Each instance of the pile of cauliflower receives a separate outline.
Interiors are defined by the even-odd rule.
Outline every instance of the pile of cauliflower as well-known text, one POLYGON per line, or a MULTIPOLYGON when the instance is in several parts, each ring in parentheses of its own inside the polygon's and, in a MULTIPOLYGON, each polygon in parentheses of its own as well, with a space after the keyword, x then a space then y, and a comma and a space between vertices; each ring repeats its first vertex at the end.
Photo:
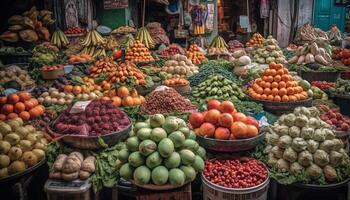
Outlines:
POLYGON ((332 131, 331 126, 319 119, 320 113, 316 107, 307 108, 305 107, 297 107, 293 113, 283 115, 270 127, 266 136, 267 145, 264 151, 264 153, 268 155, 268 165, 271 167, 276 169, 281 172, 289 172, 294 175, 301 174, 305 174, 309 180, 315 180, 323 176, 327 182, 335 182, 338 180, 339 176, 336 169, 342 166, 349 166, 350 162, 346 150, 345 152, 343 142, 335 137, 335 133, 332 131))

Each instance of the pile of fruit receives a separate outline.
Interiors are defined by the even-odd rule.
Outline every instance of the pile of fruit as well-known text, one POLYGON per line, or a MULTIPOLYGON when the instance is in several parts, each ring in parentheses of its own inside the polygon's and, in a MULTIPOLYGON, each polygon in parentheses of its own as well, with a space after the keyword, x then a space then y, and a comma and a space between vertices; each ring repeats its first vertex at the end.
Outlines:
POLYGON ((294 79, 289 73, 288 69, 281 64, 271 63, 268 68, 263 71, 263 77, 255 80, 254 83, 248 90, 249 95, 254 99, 259 100, 263 100, 279 102, 293 102, 301 100, 307 99, 309 96, 307 92, 310 88, 310 84, 306 81, 303 80, 298 83, 294 79))
POLYGON ((103 46, 106 42, 106 40, 95 30, 90 30, 86 35, 80 42, 80 45, 84 47, 83 48, 81 51, 81 54, 88 54, 93 57, 104 57, 107 55, 103 46))
POLYGON ((330 109, 329 111, 321 115, 320 119, 331 125, 335 126, 335 130, 338 131, 344 131, 346 132, 350 130, 350 122, 349 118, 343 116, 339 111, 339 110, 334 109, 330 109))
POLYGON ((259 134, 259 122, 254 118, 246 115, 242 113, 236 111, 233 103, 229 101, 225 101, 221 102, 217 100, 210 100, 207 105, 207 111, 201 112, 192 112, 189 118, 189 122, 197 135, 204 137, 213 138, 221 140, 226 140, 245 139, 254 137, 259 134))
POLYGON ((350 50, 346 49, 340 49, 337 51, 333 50, 333 54, 335 59, 340 60, 341 60, 341 62, 345 65, 350 65, 350 50))
POLYGON ((164 49, 159 52, 159 55, 167 57, 173 56, 177 54, 185 55, 185 51, 181 48, 182 47, 176 44, 172 44, 170 45, 164 49))
POLYGON ((163 29, 161 24, 158 22, 151 22, 146 25, 147 29, 149 32, 151 36, 154 41, 155 44, 159 44, 159 45, 163 44, 165 45, 169 45, 170 41, 167 35, 167 32, 163 29))
POLYGON ((229 99, 235 101, 240 99, 244 99, 246 95, 244 93, 242 90, 241 86, 237 85, 236 83, 225 78, 223 76, 214 74, 207 77, 207 79, 196 86, 192 88, 192 90, 193 102, 194 102, 200 105, 212 99, 216 99, 225 100, 229 99))
POLYGON ((35 81, 31 78, 27 71, 22 69, 18 66, 14 65, 12 65, 6 68, 2 68, 0 71, 0 91, 5 90, 3 89, 11 88, 15 89, 19 91, 31 88, 35 85, 35 81))
POLYGON ((264 40, 265 40, 263 36, 259 33, 254 33, 252 37, 250 39, 246 44, 247 47, 262 47, 263 45, 264 40))
POLYGON ((58 29, 58 30, 55 31, 52 35, 50 42, 59 48, 66 47, 69 45, 69 42, 66 36, 62 31, 58 29))
POLYGON ((189 83, 189 81, 185 79, 177 78, 171 78, 173 79, 168 79, 163 82, 166 86, 173 86, 188 85, 189 83))
POLYGON ((108 91, 107 95, 110 99, 111 100, 113 105, 118 107, 122 106, 124 107, 137 106, 142 104, 145 102, 145 98, 143 96, 139 95, 136 89, 131 90, 124 86, 122 86, 116 89, 112 89, 108 91))
POLYGON ((337 170, 343 166, 348 167, 350 161, 346 151, 343 149, 344 145, 340 139, 336 139, 334 132, 331 130, 331 126, 325 122, 319 119, 319 110, 315 107, 308 108, 304 107, 298 107, 292 113, 281 116, 269 129, 266 136, 267 145, 264 151, 268 158, 267 162, 270 167, 280 172, 287 172, 292 175, 296 176, 300 175, 303 180, 294 179, 294 181, 301 181, 304 183, 318 183, 324 180, 328 183, 337 182, 349 175, 343 176, 341 170, 337 170))
POLYGON ((162 75, 167 78, 184 78, 189 77, 196 73, 198 73, 198 67, 191 62, 191 60, 186 57, 187 56, 177 54, 177 55, 172 56, 169 61, 168 59, 164 64, 161 74, 162 75))
POLYGON ((147 49, 152 48, 155 46, 155 41, 154 41, 146 27, 141 27, 143 28, 139 28, 135 38, 139 41, 144 44, 144 45, 147 49))
POLYGON ((95 172, 96 167, 95 164, 96 158, 93 156, 87 156, 85 159, 84 157, 80 152, 74 151, 67 156, 66 154, 59 154, 56 159, 52 166, 52 169, 49 175, 50 180, 51 179, 61 179, 65 181, 73 181, 77 179, 84 180, 88 179, 91 175, 91 174, 95 172))
POLYGON ((127 115, 125 113, 114 106, 111 101, 97 100, 89 102, 85 109, 79 111, 78 113, 72 112, 72 109, 76 109, 74 105, 80 104, 85 102, 76 102, 72 107, 67 109, 59 116, 55 122, 52 127, 54 131, 60 134, 71 134, 89 136, 96 136, 108 134, 114 132, 122 131, 130 125, 130 122, 127 115))
POLYGON ((240 42, 237 40, 230 40, 228 43, 228 50, 230 53, 234 53, 236 50, 240 50, 244 49, 244 45, 240 42))
POLYGON ((45 65, 40 68, 41 71, 52 71, 60 69, 63 69, 64 67, 64 65, 62 64, 57 65, 49 66, 45 65))
POLYGON ((202 62, 206 60, 205 54, 200 50, 197 44, 193 43, 193 45, 192 43, 188 49, 187 48, 186 54, 187 58, 189 58, 192 62, 193 64, 198 65, 202 63, 202 62))
POLYGON ((120 176, 127 180, 132 180, 138 185, 145 185, 150 184, 161 185, 170 184, 174 186, 179 187, 187 183, 192 181, 196 178, 196 174, 204 169, 205 150, 195 141, 195 133, 187 128, 186 123, 182 119, 171 116, 166 118, 160 114, 156 114, 144 122, 140 122, 136 123, 133 130, 134 134, 132 137, 128 138, 126 142, 127 150, 123 150, 119 152, 118 157, 122 162, 126 161, 128 162, 120 167, 120 176))
POLYGON ((111 73, 115 71, 116 71, 116 66, 117 66, 111 58, 105 57, 107 58, 102 58, 98 60, 94 63, 94 65, 89 68, 89 77, 93 78, 97 78, 100 74, 105 73, 111 73))
MULTIPOLYGON (((136 65, 131 62, 126 61, 128 62, 123 63, 119 63, 113 72, 107 74, 106 82, 110 84, 120 83, 124 84, 132 82, 131 83, 131 85, 144 85, 146 82, 145 78, 147 77, 138 69, 136 65)), ((103 84, 102 87, 104 87, 103 84)))
POLYGON ((302 46, 299 46, 295 52, 295 56, 289 59, 287 63, 300 65, 302 64, 306 64, 317 63, 323 65, 328 65, 333 62, 332 58, 331 58, 330 54, 328 54, 324 48, 318 47, 317 43, 315 42, 310 43, 312 44, 306 44, 302 46))
POLYGON ((66 35, 68 35, 81 34, 86 32, 86 29, 79 27, 70 27, 68 28, 64 31, 65 36, 66 35))
POLYGON ((69 64, 73 64, 82 63, 93 61, 94 59, 91 55, 87 54, 78 54, 74 55, 70 55, 68 61, 69 64))
POLYGON ((268 36, 268 38, 260 45, 252 51, 251 56, 252 56, 254 61, 261 64, 269 64, 273 62, 278 63, 285 63, 286 61, 283 53, 278 45, 278 43, 272 36, 268 36))
POLYGON ((27 92, 21 92, 17 93, 14 93, 7 96, 1 96, 0 99, 0 120, 11 119, 19 117, 25 121, 37 118, 43 115, 45 110, 44 106, 40 105, 39 104, 38 100, 34 98, 32 98, 31 94, 27 92))
POLYGON ((336 84, 332 82, 322 81, 313 81, 312 80, 311 85, 317 87, 323 91, 325 91, 335 87, 336 84))
POLYGON ((29 10, 24 12, 20 15, 15 15, 11 16, 8 20, 9 27, 8 30, 0 35, 0 39, 7 42, 14 43, 18 42, 20 39, 25 42, 29 42, 30 43, 38 41, 39 39, 49 41, 50 34, 48 29, 44 26, 50 26, 55 22, 52 18, 52 12, 47 10, 42 10, 38 11, 35 6, 29 10))
POLYGON ((228 50, 227 48, 228 46, 224 39, 220 36, 216 36, 213 40, 208 49, 208 55, 215 55, 228 54, 228 50))
POLYGON ((139 40, 135 40, 129 48, 127 49, 125 59, 129 61, 131 61, 135 63, 138 63, 143 62, 141 63, 153 62, 154 60, 148 48, 139 40))
POLYGON ((149 115, 158 114, 156 113, 164 114, 178 112, 187 112, 192 111, 197 109, 197 106, 193 105, 189 100, 179 94, 175 89, 166 87, 167 86, 160 86, 153 91, 146 97, 146 101, 145 102, 141 107, 141 112, 144 114, 149 115))
POLYGON ((4 121, 0 121, 0 179, 18 173, 22 172, 31 167, 34 166, 43 159, 44 159, 45 155, 46 146, 48 142, 46 138, 44 138, 44 133, 35 129, 32 125, 24 125, 22 118, 15 118, 10 120, 4 121))
POLYGON ((259 185, 266 181, 268 177, 268 171, 264 164, 257 160, 251 159, 247 159, 242 158, 242 159, 223 160, 211 159, 205 161, 205 167, 203 171, 203 174, 206 179, 212 183, 223 187, 230 188, 251 188, 259 185))

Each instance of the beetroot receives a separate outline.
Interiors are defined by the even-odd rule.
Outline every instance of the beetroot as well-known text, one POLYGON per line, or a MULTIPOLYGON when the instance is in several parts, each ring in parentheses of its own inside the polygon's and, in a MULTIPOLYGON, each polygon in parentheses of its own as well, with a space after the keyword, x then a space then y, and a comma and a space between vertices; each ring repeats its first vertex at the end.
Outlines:
POLYGON ((327 123, 334 126, 336 131, 349 131, 350 129, 350 120, 342 115, 339 111, 335 109, 332 109, 327 112, 323 114, 320 118, 327 123))

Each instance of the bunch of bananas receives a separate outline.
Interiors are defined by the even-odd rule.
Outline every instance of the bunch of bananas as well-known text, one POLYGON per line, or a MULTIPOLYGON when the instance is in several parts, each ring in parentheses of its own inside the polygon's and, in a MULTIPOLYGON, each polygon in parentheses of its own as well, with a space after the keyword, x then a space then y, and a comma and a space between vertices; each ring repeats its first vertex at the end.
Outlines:
POLYGON ((94 57, 104 57, 106 56, 106 52, 104 48, 105 43, 106 45, 106 40, 95 30, 90 30, 86 35, 84 39, 80 41, 80 45, 81 45, 84 47, 81 52, 83 54, 88 54, 94 57))
POLYGON ((106 43, 104 44, 104 48, 107 50, 114 50, 118 48, 119 46, 118 42, 117 42, 113 36, 108 36, 106 39, 106 43))
POLYGON ((155 45, 155 43, 151 36, 146 27, 143 27, 139 29, 136 35, 136 39, 140 40, 147 48, 153 48, 155 45))
POLYGON ((121 41, 121 47, 127 49, 131 46, 132 46, 135 40, 133 36, 130 34, 129 34, 124 37, 123 38, 121 41))
POLYGON ((62 31, 58 29, 58 30, 54 32, 51 38, 51 43, 58 47, 58 48, 67 47, 69 44, 69 42, 67 38, 63 32, 64 31, 62 31))
POLYGON ((224 48, 226 49, 228 46, 224 39, 220 36, 216 36, 213 40, 210 45, 210 47, 217 48, 221 48, 219 49, 224 48))

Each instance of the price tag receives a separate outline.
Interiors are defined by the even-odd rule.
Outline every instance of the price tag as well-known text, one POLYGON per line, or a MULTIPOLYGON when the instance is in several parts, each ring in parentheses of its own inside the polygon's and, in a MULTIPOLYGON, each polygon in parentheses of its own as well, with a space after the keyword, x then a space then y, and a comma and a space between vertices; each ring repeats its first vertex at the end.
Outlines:
POLYGON ((86 108, 90 103, 92 101, 79 101, 75 103, 70 110, 69 114, 70 113, 73 114, 80 113, 84 112, 86 108))

